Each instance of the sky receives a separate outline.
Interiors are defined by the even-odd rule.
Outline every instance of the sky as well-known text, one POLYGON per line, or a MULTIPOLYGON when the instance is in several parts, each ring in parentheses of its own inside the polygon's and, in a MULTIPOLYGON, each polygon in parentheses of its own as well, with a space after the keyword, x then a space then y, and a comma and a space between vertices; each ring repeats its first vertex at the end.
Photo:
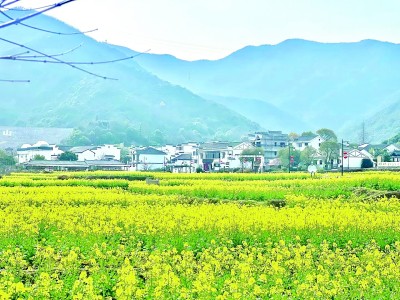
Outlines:
MULTIPOLYGON (((51 11, 51 15, 83 31, 98 27, 98 31, 89 35, 98 40, 127 47, 137 51, 145 51, 149 49, 151 53, 170 54, 185 60, 210 59, 220 59, 241 48, 250 45, 277 44, 287 39, 298 38, 322 42, 354 42, 366 39, 372 39, 400 43, 400 0, 224 0, 116 0, 112 1, 100 0, 78 0, 51 11)), ((49 0, 21 0, 20 3, 27 7, 33 7, 56 2, 49 0)))

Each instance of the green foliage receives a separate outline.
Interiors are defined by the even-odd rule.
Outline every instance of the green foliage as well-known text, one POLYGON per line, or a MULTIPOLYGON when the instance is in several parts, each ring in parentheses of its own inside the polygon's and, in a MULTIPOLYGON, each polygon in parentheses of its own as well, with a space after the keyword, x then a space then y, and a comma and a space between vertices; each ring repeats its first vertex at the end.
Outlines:
POLYGON ((290 156, 293 156, 293 161, 290 166, 292 167, 296 167, 299 165, 300 161, 300 159, 301 151, 299 151, 295 150, 291 145, 290 148, 290 155, 289 154, 289 148, 286 148, 282 149, 278 152, 278 156, 281 162, 281 166, 285 169, 287 169, 289 166, 290 156))
POLYGON ((257 156, 264 155, 264 149, 261 147, 255 147, 257 148, 253 148, 245 149, 243 150, 239 159, 242 163, 245 162, 251 162, 253 165, 256 161, 255 157, 244 157, 247 155, 254 156, 252 155, 257 156))
POLYGON ((131 163, 132 159, 132 156, 130 152, 129 148, 125 147, 122 147, 121 150, 121 159, 120 159, 124 164, 128 164, 131 163))
POLYGON ((292 132, 288 134, 288 137, 290 141, 292 141, 296 140, 299 136, 297 133, 293 132, 292 132))
POLYGON ((389 162, 391 161, 391 157, 387 149, 371 148, 370 147, 369 151, 377 160, 378 156, 380 156, 383 162, 389 162))
POLYGON ((336 141, 326 141, 321 143, 319 150, 321 154, 324 158, 326 166, 330 166, 331 168, 331 160, 336 158, 339 156, 339 152, 340 146, 336 141))
POLYGON ((69 151, 67 151, 65 152, 60 155, 59 156, 59 160, 62 161, 76 161, 78 160, 78 156, 76 154, 69 151))
POLYGON ((325 128, 324 128, 317 130, 317 132, 316 133, 322 137, 325 141, 336 142, 338 140, 336 135, 333 130, 325 128))
POLYGON ((33 158, 34 161, 41 161, 45 160, 45 157, 42 155, 36 154, 33 158))
POLYGON ((382 142, 384 144, 393 144, 400 143, 400 133, 397 134, 391 138, 382 142))
POLYGON ((300 159, 301 165, 304 167, 306 167, 314 162, 315 159, 317 155, 317 150, 310 146, 307 146, 302 152, 301 150, 300 159))
POLYGON ((306 131, 302 133, 301 136, 311 136, 315 134, 311 131, 306 131))
POLYGON ((15 160, 13 156, 6 153, 4 150, 0 149, 0 167, 3 166, 12 166, 16 164, 15 160))

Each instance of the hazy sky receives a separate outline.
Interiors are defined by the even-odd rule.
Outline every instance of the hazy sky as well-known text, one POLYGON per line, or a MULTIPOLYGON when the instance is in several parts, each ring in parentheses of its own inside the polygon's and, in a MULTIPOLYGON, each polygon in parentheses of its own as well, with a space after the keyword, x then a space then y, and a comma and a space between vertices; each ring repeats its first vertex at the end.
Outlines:
MULTIPOLYGON (((78 0, 53 11, 52 15, 82 30, 100 28, 92 36, 98 40, 125 46, 138 51, 150 49, 152 53, 168 53, 184 59, 216 59, 227 55, 247 45, 275 44, 290 38, 300 38, 323 42, 346 42, 373 39, 400 43, 400 0, 116 0, 112 1, 100 0, 78 0)), ((56 2, 49 0, 22 0, 21 4, 34 7, 40 4, 56 2)))

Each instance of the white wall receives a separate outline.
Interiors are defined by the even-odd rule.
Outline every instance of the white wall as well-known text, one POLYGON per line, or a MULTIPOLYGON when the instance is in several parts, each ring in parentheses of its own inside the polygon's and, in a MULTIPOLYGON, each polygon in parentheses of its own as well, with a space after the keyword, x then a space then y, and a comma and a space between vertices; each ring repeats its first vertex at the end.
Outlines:
POLYGON ((136 170, 140 171, 145 170, 149 170, 160 169, 164 168, 164 163, 166 159, 166 155, 143 154, 139 154, 139 160, 134 162, 137 163, 136 168, 136 170))
POLYGON ((95 154, 95 158, 96 160, 100 160, 104 159, 105 156, 113 156, 114 158, 114 160, 118 160, 119 161, 121 157, 121 150, 113 145, 109 145, 108 144, 100 146, 97 149, 93 150, 92 150, 95 154))
POLYGON ((78 161, 93 160, 97 159, 95 157, 95 152, 94 152, 91 150, 87 150, 81 153, 76 153, 78 157, 78 161))
POLYGON ((17 155, 18 163, 23 163, 31 161, 36 155, 40 155, 44 157, 46 161, 47 160, 54 160, 64 151, 60 150, 57 146, 49 146, 53 148, 49 150, 37 149, 31 149, 19 150, 17 151, 17 155))

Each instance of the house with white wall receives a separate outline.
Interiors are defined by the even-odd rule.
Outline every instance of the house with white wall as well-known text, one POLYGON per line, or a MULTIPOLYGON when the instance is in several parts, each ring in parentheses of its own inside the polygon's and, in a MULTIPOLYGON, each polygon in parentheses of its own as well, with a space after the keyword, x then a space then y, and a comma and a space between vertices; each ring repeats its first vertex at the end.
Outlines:
POLYGON ((59 155, 64 152, 59 147, 55 145, 51 145, 44 141, 39 141, 33 145, 27 144, 23 145, 17 149, 17 159, 19 164, 25 163, 33 160, 35 157, 40 156, 44 157, 45 160, 57 160, 59 155))
POLYGON ((153 147, 146 147, 144 148, 132 149, 133 163, 133 169, 137 171, 144 171, 151 170, 164 169, 166 165, 167 155, 168 154, 153 147))
POLYGON ((319 135, 314 134, 312 135, 301 136, 295 139, 292 143, 293 148, 296 150, 303 151, 307 146, 312 147, 318 151, 320 146, 325 140, 319 135))
POLYGON ((75 153, 78 157, 78 161, 93 160, 113 160, 120 161, 121 151, 117 146, 111 145, 105 144, 107 145, 95 146, 82 146, 72 147, 69 151, 75 153))
POLYGON ((120 161, 121 157, 121 149, 113 145, 109 144, 105 144, 105 145, 98 146, 93 150, 95 154, 95 159, 98 160, 113 160, 120 161))
POLYGON ((78 146, 76 147, 72 147, 69 151, 77 155, 78 161, 92 160, 96 159, 96 156, 94 150, 97 147, 93 146, 78 146))
POLYGON ((175 173, 192 173, 196 172, 197 162, 196 164, 193 158, 193 157, 190 153, 183 153, 171 159, 169 166, 170 166, 172 172, 175 173))

